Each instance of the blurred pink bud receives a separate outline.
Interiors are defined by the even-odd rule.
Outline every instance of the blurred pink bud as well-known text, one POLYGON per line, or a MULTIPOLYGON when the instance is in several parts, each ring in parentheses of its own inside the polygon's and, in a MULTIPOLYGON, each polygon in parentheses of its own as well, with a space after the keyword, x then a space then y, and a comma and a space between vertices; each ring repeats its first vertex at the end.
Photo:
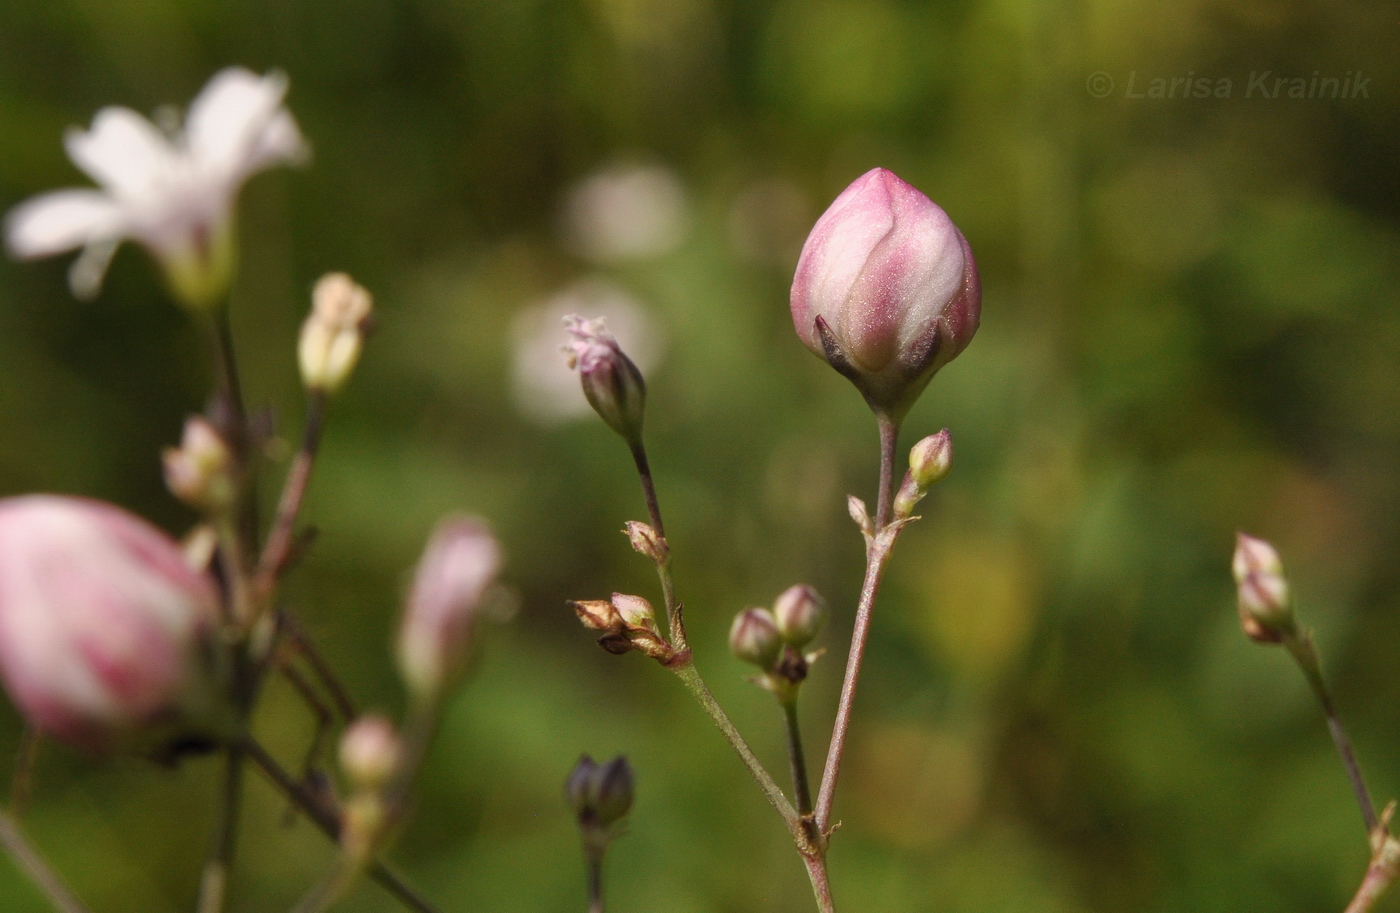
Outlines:
POLYGON ((233 458, 228 446, 210 422, 203 417, 195 415, 188 418, 185 423, 180 448, 165 448, 162 454, 163 469, 168 489, 183 502, 190 506, 216 513, 224 511, 233 501, 236 493, 233 475, 233 458))
POLYGON ((357 789, 372 792, 383 789, 398 769, 402 752, 400 739, 391 721, 382 715, 371 713, 358 718, 344 731, 339 750, 340 763, 348 778, 357 789))
POLYGON ((145 725, 180 723, 181 709, 201 678, 196 668, 198 643, 217 618, 217 596, 211 581, 186 565, 179 544, 145 521, 110 504, 64 496, 34 495, 0 500, 0 675, 19 710, 30 724, 46 734, 91 747, 110 746, 120 736, 145 725))
POLYGON ((398 652, 400 671, 412 691, 421 697, 435 695, 446 685, 465 655, 476 614, 489 588, 494 584, 502 562, 501 550, 485 523, 475 518, 452 515, 438 524, 418 565, 399 635, 398 652))
POLYGON ((601 319, 587 320, 577 314, 565 318, 565 326, 572 338, 564 348, 569 365, 579 371, 582 387, 588 402, 606 423, 633 445, 640 443, 645 403, 645 383, 639 369, 621 350, 616 340, 601 319))
POLYGON ((970 341, 980 323, 981 283, 969 244, 945 212, 923 194, 887 170, 877 167, 852 183, 817 221, 803 248, 791 291, 791 310, 798 335, 805 345, 854 382, 874 410, 899 420, 906 413, 936 371, 959 354, 970 341))
POLYGON ((1248 637, 1262 643, 1278 643, 1296 634, 1296 622, 1292 609, 1289 589, 1277 551, 1266 541, 1241 533, 1237 533, 1237 547, 1233 557, 1232 570, 1237 584, 1238 606, 1242 626, 1248 637))
POLYGON ((667 559, 669 554, 669 546, 665 538, 658 533, 653 527, 646 523, 638 521, 627 521, 624 529, 634 550, 660 564, 664 563, 667 559))

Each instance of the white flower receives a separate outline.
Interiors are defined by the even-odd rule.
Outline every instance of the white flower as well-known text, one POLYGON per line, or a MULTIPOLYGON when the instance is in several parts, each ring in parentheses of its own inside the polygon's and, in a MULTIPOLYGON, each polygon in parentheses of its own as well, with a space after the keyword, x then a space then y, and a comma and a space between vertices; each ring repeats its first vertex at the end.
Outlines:
POLYGON ((183 130, 168 136, 137 112, 119 106, 99 110, 89 130, 71 128, 64 140, 70 159, 100 185, 101 189, 65 189, 36 197, 17 206, 6 219, 6 240, 12 256, 25 259, 49 256, 82 246, 83 252, 70 270, 70 286, 79 298, 95 296, 115 247, 127 237, 144 244, 162 265, 176 295, 191 306, 207 306, 221 294, 231 277, 234 255, 231 209, 240 186, 254 173, 277 164, 303 159, 308 150, 294 119, 282 104, 288 86, 285 76, 276 72, 263 77, 233 66, 217 73, 190 106, 183 130))

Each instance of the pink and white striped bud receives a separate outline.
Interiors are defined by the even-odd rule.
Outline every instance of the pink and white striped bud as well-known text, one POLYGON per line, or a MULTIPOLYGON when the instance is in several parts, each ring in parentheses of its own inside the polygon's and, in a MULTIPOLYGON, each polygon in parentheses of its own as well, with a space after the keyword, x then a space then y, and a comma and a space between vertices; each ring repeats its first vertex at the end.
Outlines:
POLYGON ((764 608, 748 608, 737 614, 732 624, 729 637, 730 649, 736 658, 766 670, 773 668, 783 647, 783 642, 776 622, 771 612, 764 608))
POLYGON ((798 584, 789 588, 779 595, 774 603, 773 614, 778 631, 785 642, 799 649, 811 642, 821 630, 826 619, 826 605, 822 597, 810 585, 798 584))
POLYGON ((440 693, 464 660, 477 612, 496 578, 503 560, 500 548, 484 521, 472 517, 450 516, 438 524, 418 565, 399 634, 398 659, 401 674, 415 695, 423 699, 440 693))
POLYGON ((876 412, 901 419, 937 370, 958 355, 972 339, 980 321, 981 289, 979 275, 968 243, 946 213, 922 193, 884 168, 876 168, 854 181, 820 217, 804 244, 791 290, 791 310, 797 334, 803 343, 853 382, 876 412))
POLYGON ((579 371, 583 391, 589 403, 605 422, 634 446, 640 443, 645 404, 645 383, 639 368, 621 350, 615 338, 601 319, 587 320, 578 315, 565 317, 565 326, 572 338, 564 348, 569 366, 579 371))
POLYGON ((84 499, 51 495, 33 495, 0 500, 0 676, 23 717, 40 732, 92 748, 112 747, 139 739, 147 730, 177 731, 209 722, 191 718, 195 707, 204 705, 208 695, 199 647, 217 618, 217 595, 211 580, 187 566, 179 544, 149 523, 113 505, 84 499))
POLYGON ((1247 636, 1260 643, 1278 643, 1297 634, 1296 620, 1292 610, 1290 592, 1277 551, 1266 541, 1241 533, 1237 533, 1237 547, 1233 556, 1232 569, 1237 585, 1238 606, 1241 623, 1247 636))

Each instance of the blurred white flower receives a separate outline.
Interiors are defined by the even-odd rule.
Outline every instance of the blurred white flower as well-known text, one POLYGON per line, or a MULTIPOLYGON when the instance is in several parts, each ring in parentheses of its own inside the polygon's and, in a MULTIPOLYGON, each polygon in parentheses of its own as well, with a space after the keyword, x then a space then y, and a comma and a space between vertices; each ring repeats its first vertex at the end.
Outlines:
POLYGON ((688 216, 685 192, 673 171, 662 166, 620 163, 605 167, 586 178, 569 192, 565 204, 564 227, 567 243, 580 256, 601 264, 611 264, 657 257, 674 250, 682 241, 687 229, 688 216))
POLYGON ((233 66, 217 73, 191 104, 183 130, 166 134, 137 112, 119 106, 99 110, 89 130, 71 128, 64 140, 70 159, 97 182, 102 189, 65 189, 30 199, 12 210, 6 221, 6 241, 12 256, 25 259, 49 256, 80 247, 84 250, 70 271, 70 286, 80 299, 95 296, 114 250, 124 238, 133 238, 146 246, 161 264, 176 295, 189 306, 206 307, 221 295, 232 275, 234 256, 232 205, 243 182, 253 174, 274 165, 303 159, 308 150, 294 119, 282 105, 288 82, 280 72, 261 76, 233 66))
POLYGON ((553 424, 595 416, 582 391, 577 372, 571 369, 560 353, 562 320, 575 313, 602 315, 610 332, 645 376, 658 364, 665 348, 664 333, 635 297, 608 281, 594 277, 578 281, 541 304, 519 312, 513 324, 513 393, 518 408, 528 417, 542 424, 553 424))

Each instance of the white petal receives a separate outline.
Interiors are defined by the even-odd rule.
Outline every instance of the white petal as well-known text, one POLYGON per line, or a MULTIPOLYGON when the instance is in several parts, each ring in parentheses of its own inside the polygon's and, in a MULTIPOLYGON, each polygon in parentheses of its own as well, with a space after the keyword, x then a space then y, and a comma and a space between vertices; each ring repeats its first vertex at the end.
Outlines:
POLYGON ((6 218, 5 232, 7 245, 13 256, 26 259, 47 256, 81 246, 99 238, 117 238, 127 233, 127 225, 121 207, 108 195, 95 190, 74 189, 54 192, 33 198, 19 205, 6 218))
POLYGON ((68 277, 69 287, 74 297, 81 301, 91 301, 97 297, 103 280, 120 241, 115 238, 93 239, 86 245, 81 253, 70 266, 68 277))
POLYGON ((229 67, 216 74, 191 105, 186 124, 186 139, 189 151, 203 175, 210 180, 233 182, 250 171, 248 164, 260 145, 263 134, 278 113, 287 88, 286 77, 276 72, 261 78, 245 68, 229 67))
POLYGON ((293 117, 285 109, 278 111, 266 125, 257 138, 245 164, 242 176, 246 176, 277 164, 296 164, 304 161, 309 155, 310 151, 293 117))
POLYGON ((139 114, 126 108, 110 107, 102 110, 95 116, 91 130, 72 129, 65 138, 66 149, 73 161, 120 201, 147 207, 163 196, 173 177, 184 170, 179 153, 156 127, 139 114))

